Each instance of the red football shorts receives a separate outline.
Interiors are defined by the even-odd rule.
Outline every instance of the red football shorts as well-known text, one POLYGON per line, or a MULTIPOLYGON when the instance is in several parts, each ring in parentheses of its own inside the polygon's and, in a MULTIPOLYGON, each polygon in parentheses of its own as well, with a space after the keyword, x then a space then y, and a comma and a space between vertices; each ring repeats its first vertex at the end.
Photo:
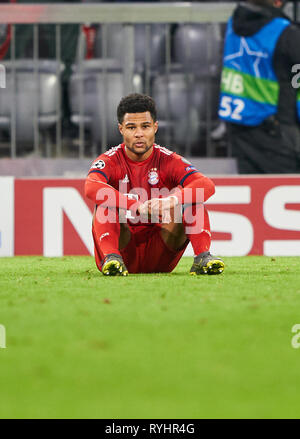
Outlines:
MULTIPOLYGON (((150 226, 132 226, 128 224, 131 234, 131 239, 125 248, 119 251, 130 274, 131 273, 147 273, 168 272, 172 272, 181 258, 189 242, 189 240, 178 250, 173 250, 166 245, 163 240, 160 233, 161 225, 157 224, 150 226)), ((101 269, 101 257, 95 246, 95 257, 98 268, 101 269)))

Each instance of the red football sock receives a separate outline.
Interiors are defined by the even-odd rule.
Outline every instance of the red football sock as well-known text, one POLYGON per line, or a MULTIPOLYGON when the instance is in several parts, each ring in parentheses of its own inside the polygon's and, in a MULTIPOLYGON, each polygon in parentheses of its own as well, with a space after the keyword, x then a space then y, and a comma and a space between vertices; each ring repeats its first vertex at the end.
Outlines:
POLYGON ((206 209, 203 204, 184 206, 183 223, 185 228, 185 232, 191 243, 194 251, 195 256, 196 256, 203 252, 209 251, 211 243, 211 236, 209 218, 208 213, 206 209))
POLYGON ((103 261, 105 256, 112 253, 120 255, 119 247, 120 227, 119 220, 119 216, 116 210, 105 208, 98 206, 96 213, 93 223, 93 235, 95 246, 103 261))

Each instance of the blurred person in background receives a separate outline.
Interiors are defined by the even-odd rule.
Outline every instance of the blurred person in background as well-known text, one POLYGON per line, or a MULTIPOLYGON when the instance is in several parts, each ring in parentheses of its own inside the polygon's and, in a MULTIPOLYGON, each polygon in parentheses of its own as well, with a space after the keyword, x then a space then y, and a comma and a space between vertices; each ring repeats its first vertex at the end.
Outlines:
POLYGON ((282 8, 285 2, 281 0, 248 0, 248 2, 237 6, 228 22, 225 42, 219 111, 219 117, 227 123, 231 151, 233 156, 237 158, 239 173, 300 173, 300 95, 292 70, 293 66, 300 63, 300 28, 283 13, 282 8))
MULTIPOLYGON (((4 58, 9 48, 11 39, 11 24, 1 23, 0 26, 0 59, 4 58)), ((0 4, 3 3, 14 3, 17 1, 15 0, 9 0, 3 1, 5 0, 0 0, 0 4)))

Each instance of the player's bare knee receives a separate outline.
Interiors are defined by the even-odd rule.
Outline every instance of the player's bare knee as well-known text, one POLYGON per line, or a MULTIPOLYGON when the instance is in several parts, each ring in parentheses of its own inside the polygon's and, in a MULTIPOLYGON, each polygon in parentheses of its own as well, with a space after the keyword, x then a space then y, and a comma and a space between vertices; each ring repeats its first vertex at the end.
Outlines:
POLYGON ((121 223, 120 226, 120 230, 119 245, 119 249, 121 250, 125 248, 128 244, 131 238, 131 233, 129 228, 127 224, 123 223, 121 223))
POLYGON ((187 240, 187 236, 185 235, 184 228, 182 224, 174 223, 169 223, 171 224, 164 225, 161 230, 161 235, 163 240, 167 246, 175 250, 176 250, 182 247, 186 241, 187 240))

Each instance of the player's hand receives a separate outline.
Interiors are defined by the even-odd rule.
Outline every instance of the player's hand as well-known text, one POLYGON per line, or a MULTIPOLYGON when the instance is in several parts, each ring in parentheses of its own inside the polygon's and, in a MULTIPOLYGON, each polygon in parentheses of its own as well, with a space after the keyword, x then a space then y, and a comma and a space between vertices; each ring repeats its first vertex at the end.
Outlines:
POLYGON ((171 216, 171 212, 178 204, 178 198, 175 196, 171 196, 164 198, 154 198, 145 202, 137 208, 141 215, 146 215, 155 217, 159 217, 163 223, 170 223, 172 220, 171 216))

